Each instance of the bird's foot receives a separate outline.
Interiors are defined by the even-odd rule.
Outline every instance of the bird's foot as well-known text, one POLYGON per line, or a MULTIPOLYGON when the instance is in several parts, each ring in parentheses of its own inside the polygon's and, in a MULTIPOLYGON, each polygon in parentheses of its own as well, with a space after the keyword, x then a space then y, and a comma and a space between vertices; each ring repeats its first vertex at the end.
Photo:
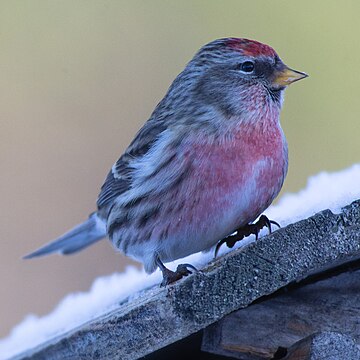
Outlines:
POLYGON ((195 267, 190 264, 179 264, 175 272, 166 268, 162 270, 163 278, 163 279, 160 286, 163 287, 171 284, 179 280, 184 277, 189 275, 193 272, 190 270, 197 271, 195 267))
POLYGON ((173 271, 165 267, 165 265, 161 262, 159 258, 157 258, 157 264, 163 275, 163 279, 160 285, 162 287, 169 285, 179 280, 184 277, 189 275, 192 274, 192 271, 197 271, 197 270, 193 265, 189 264, 179 264, 177 267, 176 271, 173 271))
POLYGON ((254 233, 257 241, 259 233, 262 228, 267 227, 270 235, 272 231, 271 226, 272 224, 278 226, 280 229, 280 225, 276 222, 268 219, 265 215, 261 215, 259 219, 256 223, 251 224, 247 224, 244 226, 236 230, 236 232, 234 235, 230 235, 219 241, 216 246, 215 251, 214 257, 216 257, 221 246, 225 243, 231 249, 235 244, 237 242, 254 233))

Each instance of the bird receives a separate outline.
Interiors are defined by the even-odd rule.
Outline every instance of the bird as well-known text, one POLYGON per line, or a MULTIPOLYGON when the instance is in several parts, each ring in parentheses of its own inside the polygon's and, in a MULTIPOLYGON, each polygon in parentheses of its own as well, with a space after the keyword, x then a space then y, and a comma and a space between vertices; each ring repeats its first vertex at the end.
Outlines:
MULTIPOLYGON (((54 253, 67 254, 75 253, 108 236, 116 249, 142 263, 149 274, 159 268, 164 276, 161 285, 166 286, 191 273, 195 268, 189 264, 180 264, 174 272, 163 264, 195 253, 211 249, 222 239, 229 239, 229 234, 246 229, 243 235, 249 235, 256 219, 267 209, 281 190, 288 168, 288 145, 280 123, 280 113, 283 102, 284 91, 288 85, 309 75, 286 66, 273 48, 258 41, 234 37, 215 40, 201 47, 173 82, 165 95, 124 152, 111 168, 100 191, 97 201, 97 209, 86 220, 55 240, 26 256, 27 259, 54 253)), ((258 225, 272 226, 267 218, 258 225)))

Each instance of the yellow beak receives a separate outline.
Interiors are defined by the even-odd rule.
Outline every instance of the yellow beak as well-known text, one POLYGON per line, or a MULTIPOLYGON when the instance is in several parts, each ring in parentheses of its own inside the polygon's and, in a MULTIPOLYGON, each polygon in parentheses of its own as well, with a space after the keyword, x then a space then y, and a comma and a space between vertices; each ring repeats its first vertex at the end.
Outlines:
POLYGON ((307 77, 309 76, 305 73, 294 70, 291 69, 286 66, 283 70, 278 71, 274 74, 274 78, 272 82, 274 86, 282 87, 287 86, 294 82, 302 79, 307 77))

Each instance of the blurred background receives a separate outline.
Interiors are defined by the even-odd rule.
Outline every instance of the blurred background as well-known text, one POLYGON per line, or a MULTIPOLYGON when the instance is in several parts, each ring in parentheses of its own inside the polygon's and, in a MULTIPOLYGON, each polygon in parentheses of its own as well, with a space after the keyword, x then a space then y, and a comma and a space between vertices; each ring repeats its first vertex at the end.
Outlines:
POLYGON ((290 157, 289 173, 282 192, 294 192, 305 186, 308 176, 324 170, 331 171, 342 169, 359 161, 360 108, 359 103, 360 64, 359 25, 360 1, 329 1, 324 2, 304 1, 213 1, 209 0, 173 1, 93 1, 84 0, 44 1, 19 1, 3 0, 0 4, 0 222, 0 320, 0 337, 5 336, 14 325, 30 312, 42 315, 50 311, 66 293, 87 290, 96 277, 121 270, 132 261, 113 251, 109 242, 104 241, 75 256, 67 257, 54 256, 28 261, 21 260, 22 256, 57 236, 84 219, 95 209, 95 201, 106 174, 165 93, 168 87, 199 47, 216 38, 232 36, 255 39, 273 46, 290 67, 309 73, 311 77, 287 89, 282 122, 289 143, 290 157))

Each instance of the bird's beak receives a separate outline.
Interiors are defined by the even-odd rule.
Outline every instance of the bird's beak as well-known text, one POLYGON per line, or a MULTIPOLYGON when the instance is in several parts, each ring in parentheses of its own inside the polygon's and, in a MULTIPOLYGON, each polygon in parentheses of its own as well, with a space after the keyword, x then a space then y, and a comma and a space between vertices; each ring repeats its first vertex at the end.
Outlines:
POLYGON ((276 71, 274 75, 274 78, 272 82, 276 87, 284 87, 289 85, 294 82, 302 79, 307 77, 309 76, 305 73, 299 71, 293 70, 285 66, 284 69, 276 71))

